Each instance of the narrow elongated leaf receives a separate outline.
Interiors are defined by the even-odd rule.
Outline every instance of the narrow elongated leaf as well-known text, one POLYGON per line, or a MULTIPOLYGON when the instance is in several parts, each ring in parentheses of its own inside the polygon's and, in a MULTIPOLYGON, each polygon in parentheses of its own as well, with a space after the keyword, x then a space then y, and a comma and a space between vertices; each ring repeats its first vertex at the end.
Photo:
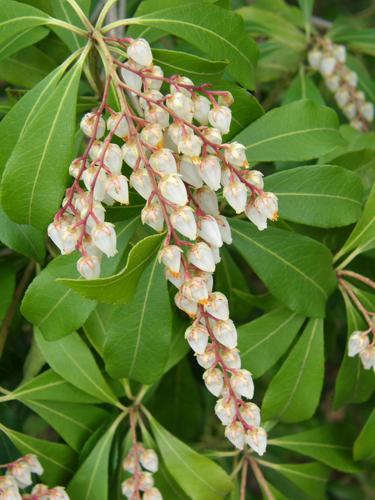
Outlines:
POLYGON ((336 424, 319 427, 306 431, 269 440, 269 444, 281 447, 310 457, 328 465, 333 468, 342 471, 350 473, 358 471, 359 467, 351 460, 351 444, 347 437, 346 431, 336 424))
POLYGON ((277 309, 261 316, 261 317, 239 327, 238 330, 238 348, 240 349, 242 362, 243 367, 251 371, 254 378, 262 376, 269 368, 275 364, 288 348, 304 321, 304 317, 296 313, 285 308, 277 308, 277 309))
POLYGON ((2 206, 9 216, 17 222, 31 224, 40 229, 44 229, 52 219, 60 204, 68 174, 67 167, 73 156, 76 105, 78 86, 80 80, 82 65, 78 64, 64 77, 47 101, 41 106, 37 116, 33 119, 32 124, 26 129, 22 138, 17 144, 8 161, 3 175, 2 188, 2 206))
POLYGON ((328 152, 337 146, 345 144, 344 140, 341 136, 338 129, 339 124, 338 119, 334 111, 327 107, 321 106, 310 100, 305 99, 272 110, 251 124, 236 137, 239 142, 245 145, 247 149, 246 153, 249 161, 298 161, 316 158, 328 152))
POLYGON ((120 308, 113 314, 104 351, 104 357, 108 372, 115 378, 127 378, 136 380, 144 384, 150 385, 159 379, 163 372, 168 358, 168 351, 171 335, 171 308, 163 267, 155 258, 143 275, 139 282, 135 296, 130 303, 120 308))
POLYGON ((245 31, 242 19, 236 14, 212 5, 199 3, 193 3, 178 7, 160 10, 150 14, 128 20, 128 24, 155 27, 179 37, 196 46, 210 57, 222 61, 227 60, 229 63, 227 68, 229 73, 244 86, 250 88, 254 88, 254 68, 257 57, 257 49, 254 42, 245 31))
MULTIPOLYGON (((54 16, 70 24, 83 27, 82 22, 77 15, 69 3, 64 0, 54 0, 51 5, 54 16)), ((81 47, 85 44, 85 38, 78 35, 65 29, 54 27, 54 30, 58 36, 62 39, 69 49, 73 51, 81 47)), ((79 5, 85 14, 89 15, 90 6, 91 0, 80 0, 79 5)))
POLYGON ((83 326, 85 334, 92 345, 99 354, 103 357, 104 347, 105 342, 108 336, 108 329, 111 323, 111 320, 114 313, 121 306, 117 306, 110 304, 98 304, 83 326))
POLYGON ((48 16, 40 10, 26 4, 10 0, 0 0, 0 45, 12 38, 19 33, 31 28, 45 24, 48 20, 48 16))
POLYGON ((115 405, 118 401, 102 375, 90 350, 77 333, 73 333, 59 340, 53 342, 49 342, 45 340, 40 332, 36 329, 35 333, 38 345, 44 357, 53 370, 66 380, 75 386, 102 401, 109 402, 115 405))
POLYGON ((320 227, 337 227, 351 224, 357 220, 361 213, 363 190, 361 179, 357 174, 341 167, 331 166, 304 166, 277 173, 267 177, 265 185, 267 190, 275 193, 279 200, 279 211, 282 218, 295 222, 320 227))
POLYGON ((168 471, 185 492, 191 497, 203 500, 212 500, 224 497, 232 488, 232 484, 226 473, 214 462, 194 451, 185 444, 176 438, 160 425, 153 417, 150 421, 153 433, 168 471))
POLYGON ((101 278, 93 280, 81 280, 62 279, 58 281, 76 291, 85 297, 97 300, 101 302, 114 304, 127 303, 131 300, 135 293, 138 282, 144 270, 156 253, 160 245, 163 235, 157 234, 145 238, 136 244, 129 253, 127 263, 124 269, 115 275, 105 278, 101 278))
POLYGON ((48 30, 43 27, 37 27, 35 28, 29 29, 23 32, 19 33, 3 44, 0 49, 0 60, 2 60, 24 48, 34 44, 41 40, 48 34, 48 30))
POLYGON ((325 101, 321 95, 319 90, 312 79, 306 75, 304 71, 300 71, 292 82, 287 91, 283 97, 282 104, 284 105, 296 101, 303 99, 309 99, 313 101, 319 105, 325 105, 325 101))
POLYGON ((298 0, 298 3, 304 15, 305 22, 309 22, 310 18, 311 17, 314 5, 314 0, 298 0))
POLYGON ((372 459, 375 455, 375 410, 373 410, 364 426, 354 444, 354 456, 355 460, 372 459))
POLYGON ((303 333, 278 372, 269 385, 264 398, 262 407, 264 419, 276 419, 286 422, 296 422, 308 419, 313 415, 319 402, 323 383, 324 371, 324 354, 323 321, 319 319, 309 321, 303 333))
POLYGON ((277 299, 292 310, 305 315, 315 317, 323 317, 326 301, 336 282, 335 275, 332 268, 330 253, 327 248, 314 240, 300 235, 271 227, 261 233, 252 225, 243 221, 231 220, 233 240, 235 246, 277 299))
POLYGON ((62 484, 73 474, 76 462, 76 455, 72 449, 65 445, 35 438, 8 428, 0 423, 0 429, 12 442, 23 455, 30 453, 35 454, 40 461, 44 469, 44 474, 40 477, 44 483, 51 484, 62 484))

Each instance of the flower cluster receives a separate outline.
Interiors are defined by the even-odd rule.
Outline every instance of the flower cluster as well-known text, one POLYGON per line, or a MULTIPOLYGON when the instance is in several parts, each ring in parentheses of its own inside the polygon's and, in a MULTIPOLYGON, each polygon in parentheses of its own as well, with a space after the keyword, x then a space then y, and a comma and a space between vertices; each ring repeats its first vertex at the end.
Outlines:
POLYGON ((156 453, 153 449, 146 449, 140 444, 133 441, 133 446, 123 461, 123 469, 133 475, 129 478, 122 482, 122 493, 128 498, 138 498, 139 492, 143 492, 142 498, 145 500, 161 500, 162 496, 159 490, 154 485, 153 473, 157 472, 159 466, 158 461, 158 457, 156 453))
POLYGON ((33 487, 31 494, 23 494, 18 490, 26 488, 32 485, 32 474, 40 475, 43 474, 43 468, 36 456, 32 454, 28 454, 6 465, 6 475, 0 477, 0 498, 4 500, 19 500, 23 499, 36 500, 70 500, 63 487, 57 487, 50 489, 46 486, 42 484, 38 484, 33 487))
POLYGON ((311 67, 321 73, 328 89, 333 92, 338 106, 343 112, 350 122, 353 127, 359 130, 367 130, 368 125, 373 121, 374 113, 374 108, 373 103, 366 101, 364 93, 357 88, 358 82, 358 75, 346 65, 346 46, 334 44, 329 38, 318 38, 314 46, 308 54, 308 60, 311 67))
POLYGON ((349 339, 348 346, 348 356, 353 357, 359 355, 361 361, 364 369, 370 369, 372 368, 375 373, 375 342, 373 341, 370 343, 369 335, 371 331, 371 328, 365 331, 354 331, 351 335, 349 339))

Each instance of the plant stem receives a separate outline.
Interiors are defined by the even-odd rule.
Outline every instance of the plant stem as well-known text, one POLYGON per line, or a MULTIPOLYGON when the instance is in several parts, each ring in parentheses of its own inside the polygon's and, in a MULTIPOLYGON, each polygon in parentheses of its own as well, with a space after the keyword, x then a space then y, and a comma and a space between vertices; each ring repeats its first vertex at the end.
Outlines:
POLYGON ((351 277, 360 281, 372 288, 375 289, 375 282, 369 278, 358 273, 348 270, 339 270, 337 274, 342 276, 346 276, 351 277))
POLYGON ((268 484, 265 479, 262 472, 254 458, 249 457, 249 459, 250 465, 253 471, 259 485, 268 500, 275 500, 274 496, 270 490, 268 484))
POLYGON ((240 496, 240 500, 246 500, 246 489, 248 473, 248 461, 247 457, 245 457, 243 463, 241 479, 240 496))
POLYGON ((88 33, 86 30, 82 29, 64 21, 52 17, 47 19, 46 24, 59 27, 67 30, 77 34, 83 37, 88 38, 88 33))
POLYGON ((93 31, 93 27, 90 21, 83 11, 79 4, 74 0, 66 0, 70 5, 77 15, 81 20, 83 24, 89 31, 93 31))
POLYGON ((108 13, 111 8, 117 1, 118 0, 108 0, 103 7, 99 15, 97 22, 95 26, 95 29, 100 30, 103 24, 108 13))
POLYGON ((341 278, 338 279, 339 283, 344 292, 345 292, 356 306, 357 308, 362 314, 371 330, 375 330, 375 326, 370 317, 367 310, 366 309, 358 298, 354 291, 349 283, 341 278))

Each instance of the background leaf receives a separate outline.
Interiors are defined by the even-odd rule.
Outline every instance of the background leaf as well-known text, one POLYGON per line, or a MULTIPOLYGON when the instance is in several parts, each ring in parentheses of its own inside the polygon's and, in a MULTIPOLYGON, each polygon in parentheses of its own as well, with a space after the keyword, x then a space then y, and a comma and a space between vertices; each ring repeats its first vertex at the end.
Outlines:
POLYGON ((368 419, 365 425, 361 431, 354 444, 354 456, 355 460, 361 460, 366 459, 370 460, 374 457, 375 453, 375 410, 373 410, 368 419))

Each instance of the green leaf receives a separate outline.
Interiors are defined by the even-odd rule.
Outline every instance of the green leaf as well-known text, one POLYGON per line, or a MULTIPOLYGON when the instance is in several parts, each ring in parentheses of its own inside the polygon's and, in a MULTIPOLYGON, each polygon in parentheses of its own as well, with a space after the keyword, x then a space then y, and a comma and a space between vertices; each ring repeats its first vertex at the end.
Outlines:
POLYGON ((35 27, 19 33, 13 37, 1 46, 0 51, 0 61, 8 57, 22 49, 36 43, 45 37, 49 33, 47 29, 43 27, 35 27))
POLYGON ((349 25, 344 22, 340 27, 340 25, 334 26, 330 33, 333 40, 337 43, 343 43, 349 46, 350 49, 355 52, 361 52, 375 57, 375 34, 372 28, 367 29, 354 27, 349 25))
POLYGON ((63 402, 39 401, 29 401, 25 404, 46 421, 64 440, 70 447, 79 452, 86 441, 91 435, 103 422, 108 415, 106 411, 98 407, 92 405, 78 404, 74 404, 63 402))
POLYGON ((73 155, 75 124, 75 116, 78 85, 80 80, 82 65, 78 64, 64 77, 47 101, 42 104, 37 114, 21 139, 16 145, 4 171, 2 185, 2 207, 15 222, 31 224, 43 230, 53 218, 60 204, 68 174, 67 166, 73 155))
POLYGON ((247 149, 248 160, 252 162, 257 161, 298 161, 316 158, 328 152, 337 146, 345 143, 338 130, 338 118, 334 111, 328 107, 320 106, 314 102, 306 99, 279 107, 268 112, 245 129, 236 137, 237 141, 245 145, 247 149))
POLYGON ((127 24, 155 27, 181 38, 192 44, 212 58, 221 61, 228 61, 228 72, 245 87, 254 88, 255 83, 254 76, 254 68, 257 57, 257 48, 255 43, 245 31, 242 19, 236 14, 212 5, 199 3, 192 3, 177 7, 160 10, 153 13, 127 20, 127 24))
POLYGON ((254 378, 262 376, 286 351, 297 334, 305 318, 285 308, 277 308, 277 309, 261 316, 261 317, 243 325, 238 328, 238 347, 241 353, 242 364, 244 368, 250 370, 254 378))
POLYGON ((366 423, 362 429, 359 435, 354 444, 354 460, 363 460, 365 459, 370 460, 375 456, 375 408, 370 415, 366 423))
POLYGON ((192 498, 196 498, 200 500, 212 500, 224 497, 232 488, 232 484, 226 473, 215 463, 206 457, 196 452, 171 434, 159 424, 156 420, 151 417, 150 422, 153 433, 168 471, 185 492, 192 498))
POLYGON ((40 479, 44 482, 51 485, 62 484, 71 476, 74 471, 76 456, 73 450, 64 444, 55 443, 35 438, 8 428, 0 423, 0 429, 12 442, 18 449, 22 455, 31 453, 36 455, 44 468, 44 472, 40 479))
POLYGON ((305 99, 309 99, 313 101, 319 105, 325 105, 324 99, 321 95, 319 90, 311 78, 306 75, 304 70, 300 70, 292 82, 287 91, 283 97, 282 104, 285 105, 298 100, 305 99))
MULTIPOLYGON (((70 24, 82 27, 82 23, 70 4, 64 0, 54 0, 51 3, 52 9, 54 16, 70 24)), ((71 51, 78 49, 85 44, 85 39, 77 34, 54 26, 54 31, 64 42, 71 51)), ((80 0, 79 5, 85 14, 89 15, 90 6, 91 0, 80 0)))
POLYGON ((305 22, 309 22, 312 15, 314 4, 314 0, 298 0, 298 3, 304 15, 305 22))
POLYGON ((111 323, 111 320, 114 313, 120 306, 116 306, 109 304, 100 304, 100 302, 88 318, 83 327, 85 334, 91 344, 99 354, 103 357, 104 345, 108 336, 108 329, 111 323))
POLYGON ((94 397, 79 389, 74 385, 71 384, 52 370, 48 369, 39 375, 17 387, 13 393, 11 393, 12 399, 18 399, 22 401, 36 401, 41 400, 72 403, 97 403, 102 400, 94 397))
POLYGON ((48 16, 40 10, 30 6, 11 0, 0 0, 0 46, 9 39, 13 39, 19 33, 37 26, 44 24, 48 21, 48 16))
POLYGON ((82 326, 90 314, 96 306, 96 302, 84 298, 79 295, 73 290, 68 288, 56 281, 56 278, 67 277, 75 277, 79 275, 76 267, 77 255, 73 254, 68 256, 60 256, 51 261, 33 281, 27 290, 22 303, 21 309, 24 316, 33 324, 39 328, 43 335, 48 340, 55 340, 69 334, 82 326))
POLYGON ((76 332, 73 333, 59 340, 52 342, 46 341, 40 332, 36 328, 35 333, 38 345, 44 357, 53 370, 66 380, 83 391, 97 398, 101 401, 117 404, 117 399, 108 385, 96 363, 95 358, 85 343, 76 332))
POLYGON ((104 350, 104 357, 108 373, 115 378, 129 378, 144 384, 150 385, 158 380, 161 376, 168 358, 168 351, 171 335, 171 307, 163 268, 155 257, 140 279, 135 295, 130 303, 120 308, 113 314, 104 350))
POLYGON ((113 276, 91 280, 87 280, 81 279, 77 280, 67 279, 60 279, 59 282, 69 287, 85 297, 98 300, 101 302, 114 304, 127 303, 132 299, 136 291, 138 282, 144 270, 159 249, 163 234, 156 234, 145 238, 136 244, 129 253, 127 263, 123 270, 113 276))
POLYGON ((278 446, 313 458, 333 468, 341 471, 350 473, 357 472, 360 468, 351 460, 351 446, 343 429, 337 424, 314 428, 310 430, 269 440, 269 446, 278 446))
POLYGON ((114 435, 119 423, 124 416, 122 413, 113 423, 103 436, 99 440, 89 455, 77 471, 69 485, 67 491, 70 497, 82 500, 103 500, 108 498, 108 477, 109 459, 111 447, 114 435))
POLYGON ((279 200, 279 213, 282 218, 290 221, 317 227, 339 227, 354 223, 359 217, 361 213, 363 190, 361 179, 357 174, 341 167, 319 165, 315 166, 304 166, 277 173, 267 177, 265 181, 266 190, 275 193, 279 200))
POLYGON ((45 247, 43 234, 38 230, 31 226, 25 225, 21 225, 14 223, 0 208, 0 241, 13 250, 22 254, 42 264, 45 256, 45 247))
POLYGON ((0 277, 1 289, 0 312, 0 326, 7 313, 9 307, 12 301, 16 283, 16 272, 13 268, 2 266, 4 267, 0 267, 0 277))
POLYGON ((263 419, 275 419, 285 422, 298 422, 311 418, 319 403, 324 377, 324 351, 323 322, 320 318, 308 322, 303 332, 280 369, 268 387, 262 405, 263 419))
POLYGON ((300 54, 291 48, 272 41, 260 42, 260 56, 257 68, 257 80, 262 83, 283 79, 291 79, 293 75, 297 72, 300 61, 300 54))
POLYGON ((316 241, 301 235, 272 227, 263 232, 259 232, 254 226, 247 222, 232 219, 231 224, 234 245, 276 298, 292 310, 307 316, 318 317, 324 316, 325 305, 329 295, 335 285, 336 280, 331 261, 331 255, 328 249, 316 241))

